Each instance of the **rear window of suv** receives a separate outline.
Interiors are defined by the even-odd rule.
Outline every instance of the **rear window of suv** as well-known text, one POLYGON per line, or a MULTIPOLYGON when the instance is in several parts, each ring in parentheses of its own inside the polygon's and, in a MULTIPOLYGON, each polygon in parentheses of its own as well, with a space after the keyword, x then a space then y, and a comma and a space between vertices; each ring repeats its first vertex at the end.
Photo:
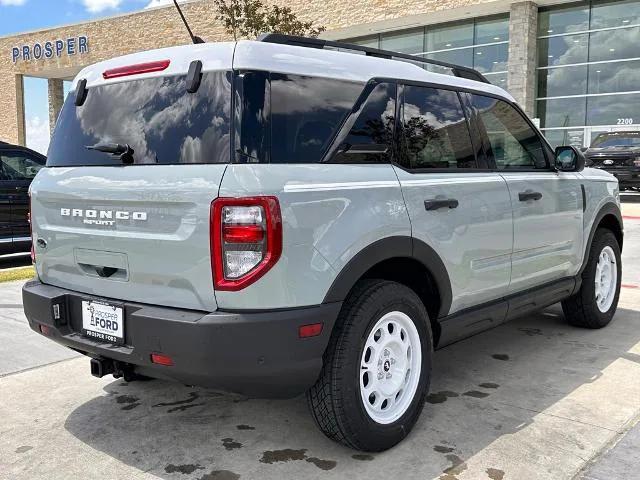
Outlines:
POLYGON ((68 96, 58 120, 48 153, 47 166, 94 166, 123 164, 118 156, 86 148, 101 143, 128 145, 134 150, 134 164, 183 164, 226 163, 230 161, 231 104, 232 72, 212 72, 204 74, 198 91, 192 94, 187 92, 186 76, 164 77, 130 81, 89 88, 85 104, 76 107, 74 91, 68 96))

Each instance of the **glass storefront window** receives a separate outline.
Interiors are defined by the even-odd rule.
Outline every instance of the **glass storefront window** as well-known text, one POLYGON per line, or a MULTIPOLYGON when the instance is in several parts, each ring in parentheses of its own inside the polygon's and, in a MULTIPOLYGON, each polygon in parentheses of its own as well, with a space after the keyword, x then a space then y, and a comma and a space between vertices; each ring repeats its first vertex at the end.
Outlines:
POLYGON ((499 44, 495 45, 490 45, 479 47, 475 47, 473 56, 474 60, 473 65, 475 69, 482 73, 489 72, 499 72, 507 70, 508 54, 508 44, 499 44))
POLYGON ((589 6, 586 1, 578 5, 568 7, 549 9, 540 9, 538 18, 540 35, 553 35, 588 30, 589 26, 589 6))
POLYGON ((588 44, 589 38, 588 34, 573 35, 545 38, 538 39, 538 66, 543 67, 587 62, 588 58, 588 44))
POLYGON ((587 94, 587 73, 588 67, 586 66, 580 66, 538 70, 538 84, 537 97, 548 97, 587 94))
POLYGON ((424 28, 413 30, 394 33, 389 33, 381 34, 380 39, 380 48, 397 52, 411 54, 422 53, 424 50, 424 28))
POLYGON ((640 27, 625 28, 591 33, 589 49, 589 61, 601 61, 640 57, 640 50, 639 46, 640 40, 640 27))
POLYGON ((463 49, 440 52, 434 53, 430 53, 425 55, 426 58, 471 67, 473 66, 473 48, 466 48, 468 49, 463 49))
POLYGON ((560 127, 581 126, 585 125, 586 109, 586 97, 578 97, 574 98, 567 98, 544 100, 538 101, 538 116, 541 120, 541 127, 560 127))
POLYGON ((379 35, 374 36, 362 37, 346 40, 344 42, 367 47, 376 48, 380 48, 379 41, 379 35))
POLYGON ((604 1, 600 0, 593 3, 590 29, 597 29, 613 27, 627 26, 636 24, 640 24, 640 4, 637 0, 615 1, 604 1))
POLYGON ((630 61, 628 62, 618 62, 593 64, 589 66, 589 77, 588 93, 596 94, 601 93, 611 93, 629 91, 636 91, 640 90, 640 61, 630 61))
POLYGON ((502 17, 477 20, 475 24, 474 45, 484 44, 505 41, 509 40, 509 16, 500 16, 502 17))
POLYGON ((486 73, 485 75, 487 79, 488 80, 494 85, 498 86, 502 88, 506 88, 507 86, 507 74, 506 72, 502 72, 497 74, 486 73))
POLYGON ((429 25, 426 29, 425 42, 425 51, 434 51, 469 46, 473 45, 474 31, 474 26, 473 22, 458 24, 451 24, 433 27, 429 25))
POLYGON ((552 147, 571 145, 578 147, 582 147, 584 144, 584 129, 580 128, 575 129, 566 129, 548 130, 544 130, 543 134, 552 147))
POLYGON ((587 125, 627 125, 640 123, 640 94, 624 94, 622 95, 607 95, 603 96, 589 97, 587 103, 587 125))

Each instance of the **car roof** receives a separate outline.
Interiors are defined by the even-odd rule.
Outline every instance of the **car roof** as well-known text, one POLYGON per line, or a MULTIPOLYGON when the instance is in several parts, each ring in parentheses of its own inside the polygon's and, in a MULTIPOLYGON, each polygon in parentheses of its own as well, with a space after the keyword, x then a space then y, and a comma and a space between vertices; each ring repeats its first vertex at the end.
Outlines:
POLYGON ((373 78, 383 78, 442 85, 456 88, 473 90, 501 97, 509 101, 513 101, 513 97, 503 89, 494 85, 464 78, 427 71, 420 66, 407 61, 363 55, 351 52, 247 40, 242 40, 237 42, 226 42, 195 44, 145 51, 119 57, 98 63, 85 68, 76 76, 72 90, 80 79, 87 79, 87 87, 140 79, 186 74, 192 61, 199 59, 202 63, 202 71, 243 70, 256 70, 292 74, 314 76, 366 83, 373 78), (169 66, 162 71, 112 79, 103 79, 103 73, 108 69, 169 59, 169 66))
POLYGON ((7 142, 1 141, 0 142, 0 150, 18 150, 33 154, 34 155, 42 157, 46 157, 40 153, 29 148, 24 146, 12 144, 7 142))

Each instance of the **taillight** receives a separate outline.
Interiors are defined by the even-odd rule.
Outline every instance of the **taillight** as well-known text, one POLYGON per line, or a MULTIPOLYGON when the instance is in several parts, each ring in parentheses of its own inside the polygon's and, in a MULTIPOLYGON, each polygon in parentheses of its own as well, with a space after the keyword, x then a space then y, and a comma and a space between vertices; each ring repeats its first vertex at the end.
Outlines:
POLYGON ((212 202, 210 225, 212 270, 214 282, 214 288, 218 290, 237 291, 255 282, 274 266, 280 257, 282 250, 282 223, 279 203, 276 197, 262 196, 260 197, 234 198, 218 198, 212 202))

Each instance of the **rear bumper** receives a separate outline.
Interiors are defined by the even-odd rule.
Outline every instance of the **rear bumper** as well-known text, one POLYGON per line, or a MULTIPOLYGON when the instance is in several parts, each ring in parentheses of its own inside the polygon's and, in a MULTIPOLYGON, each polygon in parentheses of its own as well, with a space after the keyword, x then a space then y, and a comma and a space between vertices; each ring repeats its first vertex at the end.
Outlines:
POLYGON ((49 327, 47 337, 57 342, 94 358, 112 359, 131 368, 132 372, 152 377, 173 380, 190 385, 198 385, 242 394, 254 397, 291 397, 302 393, 314 383, 322 367, 322 357, 341 306, 340 302, 296 309, 242 313, 217 312, 211 313, 124 302, 124 323, 125 345, 119 346, 99 342, 82 335, 81 300, 100 298, 44 284, 34 279, 23 286, 23 303, 26 316, 32 329, 41 334, 40 324, 49 327), (299 326, 321 322, 324 326, 320 335, 303 339, 298 338, 299 326), (172 358, 173 366, 158 365, 151 362, 151 353, 161 353, 172 358), (62 314, 59 320, 53 320, 53 305, 58 304, 62 314))

